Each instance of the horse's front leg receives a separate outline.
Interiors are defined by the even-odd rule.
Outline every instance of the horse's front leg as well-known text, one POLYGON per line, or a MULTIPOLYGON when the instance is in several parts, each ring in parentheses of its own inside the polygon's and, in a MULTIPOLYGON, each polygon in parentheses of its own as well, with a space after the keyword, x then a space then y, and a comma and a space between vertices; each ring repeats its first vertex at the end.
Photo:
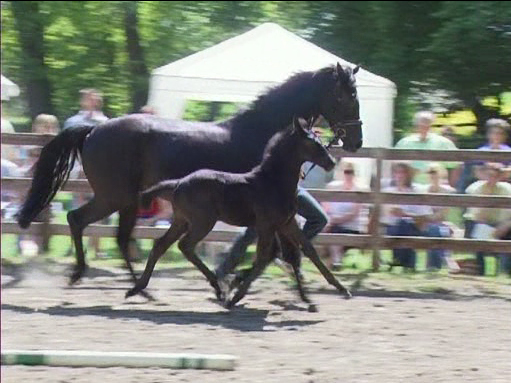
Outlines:
POLYGON ((319 256, 310 242, 305 236, 298 226, 297 222, 293 219, 282 229, 282 233, 286 236, 288 240, 301 246, 304 253, 314 264, 329 284, 333 285, 340 292, 347 298, 351 298, 351 294, 349 290, 340 283, 321 260, 319 256))

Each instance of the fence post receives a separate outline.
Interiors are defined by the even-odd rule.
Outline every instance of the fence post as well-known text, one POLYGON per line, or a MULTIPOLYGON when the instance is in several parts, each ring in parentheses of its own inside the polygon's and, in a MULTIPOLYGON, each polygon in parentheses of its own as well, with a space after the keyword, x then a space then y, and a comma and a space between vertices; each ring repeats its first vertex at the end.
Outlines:
POLYGON ((381 237, 380 232, 381 197, 382 162, 383 162, 384 148, 376 148, 376 177, 374 186, 373 197, 374 195, 373 203, 372 232, 372 247, 373 251, 372 266, 373 271, 378 271, 380 264, 380 241, 381 237))

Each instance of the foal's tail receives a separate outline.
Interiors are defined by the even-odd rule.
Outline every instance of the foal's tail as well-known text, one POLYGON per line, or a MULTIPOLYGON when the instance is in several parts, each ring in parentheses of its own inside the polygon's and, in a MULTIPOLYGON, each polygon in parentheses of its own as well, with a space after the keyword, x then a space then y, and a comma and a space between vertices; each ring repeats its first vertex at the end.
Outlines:
POLYGON ((58 134, 54 139, 44 146, 36 165, 31 187, 24 202, 16 216, 17 221, 20 227, 27 228, 35 218, 51 201, 59 189, 65 184, 74 165, 77 155, 82 149, 84 141, 87 136, 92 130, 94 126, 82 126, 67 129, 58 134))
POLYGON ((163 181, 151 187, 140 193, 140 200, 142 207, 147 208, 155 197, 160 197, 170 201, 172 198, 177 187, 179 182, 176 180, 166 180, 168 181, 163 181))

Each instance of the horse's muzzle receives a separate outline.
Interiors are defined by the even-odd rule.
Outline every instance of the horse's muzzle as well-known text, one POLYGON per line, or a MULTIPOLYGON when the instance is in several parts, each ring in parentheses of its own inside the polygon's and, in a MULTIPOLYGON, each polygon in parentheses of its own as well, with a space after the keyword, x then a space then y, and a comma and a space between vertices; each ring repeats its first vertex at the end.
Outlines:
POLYGON ((347 143, 343 144, 342 149, 348 152, 352 152, 353 153, 355 152, 362 147, 363 143, 364 142, 360 141, 355 145, 352 145, 347 143))

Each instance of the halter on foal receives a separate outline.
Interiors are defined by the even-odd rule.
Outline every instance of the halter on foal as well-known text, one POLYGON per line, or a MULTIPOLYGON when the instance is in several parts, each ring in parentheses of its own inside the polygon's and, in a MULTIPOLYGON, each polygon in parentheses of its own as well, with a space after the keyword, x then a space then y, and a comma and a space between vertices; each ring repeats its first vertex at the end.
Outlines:
MULTIPOLYGON (((163 181, 142 193, 142 203, 147 205, 156 195, 172 202, 174 213, 174 221, 165 235, 159 239, 149 257, 143 274, 134 287, 126 293, 126 298, 139 293, 147 286, 155 265, 168 247, 181 237, 178 246, 183 253, 206 277, 215 290, 219 299, 223 295, 215 276, 195 254, 195 247, 213 228, 216 222, 220 220, 228 224, 239 226, 255 226, 258 233, 257 254, 253 266, 243 274, 238 289, 231 300, 226 299, 226 306, 230 308, 246 294, 250 285, 276 256, 277 248, 277 236, 282 237, 292 246, 302 248, 306 256, 310 258, 330 283, 349 298, 350 292, 337 281, 321 261, 310 242, 305 238, 294 218, 296 211, 296 194, 301 165, 308 160, 329 171, 335 166, 335 161, 311 130, 301 125, 295 117, 292 127, 273 136, 266 148, 262 163, 247 173, 239 174, 208 170, 200 170, 180 179, 163 181)), ((305 302, 310 303, 304 292, 300 277, 299 262, 292 264, 301 297, 305 302)))

